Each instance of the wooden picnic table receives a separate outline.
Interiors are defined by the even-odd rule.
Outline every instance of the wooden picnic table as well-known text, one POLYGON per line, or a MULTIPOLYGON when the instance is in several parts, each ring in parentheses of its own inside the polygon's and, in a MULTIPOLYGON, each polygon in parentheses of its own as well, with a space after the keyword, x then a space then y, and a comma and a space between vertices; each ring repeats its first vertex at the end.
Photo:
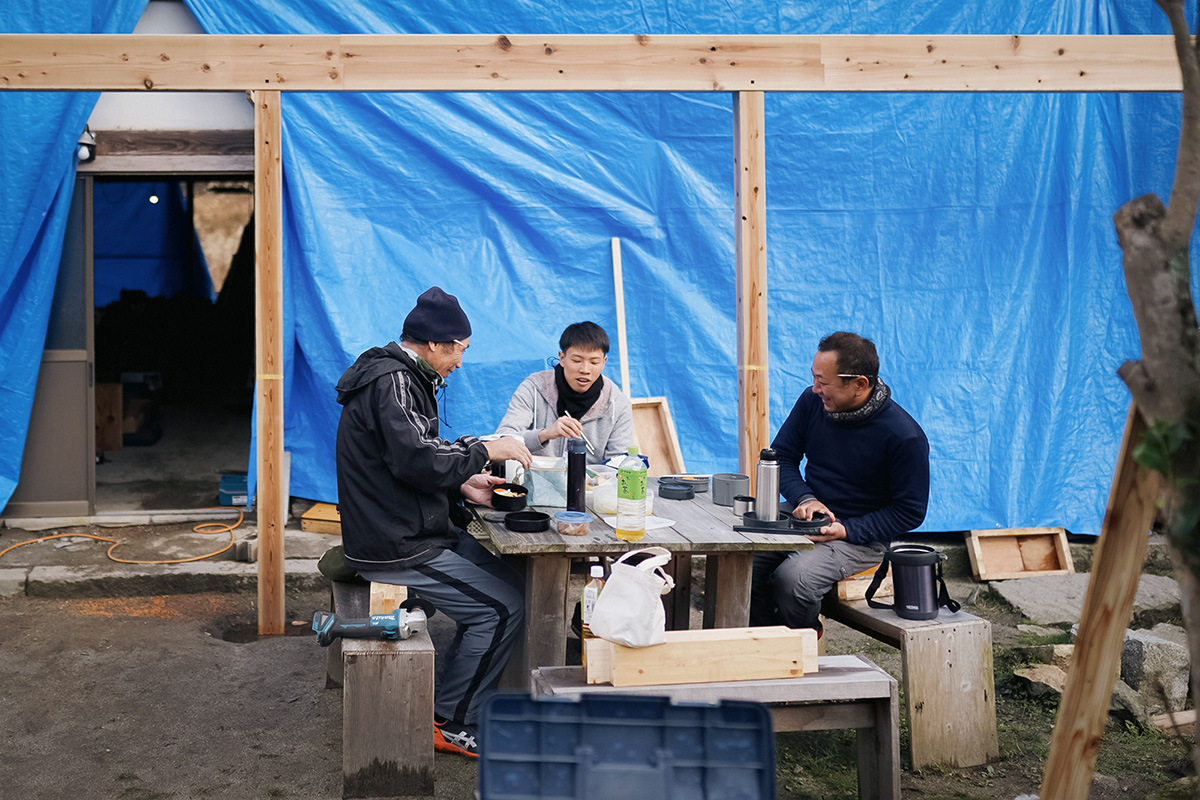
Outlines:
MULTIPOLYGON (((795 550, 811 548, 813 543, 804 536, 788 533, 735 532, 732 527, 740 522, 730 508, 713 504, 710 492, 697 493, 693 500, 669 500, 657 496, 657 479, 650 479, 649 491, 654 491, 654 516, 675 521, 672 527, 647 531, 642 542, 618 541, 612 528, 597 514, 585 536, 562 536, 554 529, 540 533, 514 533, 503 526, 503 513, 480 509, 483 526, 497 552, 524 572, 526 580, 526 628, 523 651, 512 658, 513 667, 520 669, 519 685, 525 686, 533 668, 564 665, 566 637, 575 599, 568 592, 571 559, 591 556, 618 556, 626 551, 659 545, 672 553, 671 567, 677 588, 666 598, 669 629, 688 628, 692 555, 707 556, 703 627, 744 627, 748 624, 753 555, 758 550, 795 550)), ((538 508, 550 514, 562 509, 538 508)))

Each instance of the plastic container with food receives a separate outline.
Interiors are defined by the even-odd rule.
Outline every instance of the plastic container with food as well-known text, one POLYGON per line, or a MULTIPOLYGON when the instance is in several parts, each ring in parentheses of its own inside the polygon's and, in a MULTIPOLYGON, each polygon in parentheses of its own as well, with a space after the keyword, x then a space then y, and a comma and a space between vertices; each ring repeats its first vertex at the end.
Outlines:
POLYGON ((580 536, 587 535, 593 518, 592 514, 586 512, 562 511, 553 515, 559 535, 580 536))

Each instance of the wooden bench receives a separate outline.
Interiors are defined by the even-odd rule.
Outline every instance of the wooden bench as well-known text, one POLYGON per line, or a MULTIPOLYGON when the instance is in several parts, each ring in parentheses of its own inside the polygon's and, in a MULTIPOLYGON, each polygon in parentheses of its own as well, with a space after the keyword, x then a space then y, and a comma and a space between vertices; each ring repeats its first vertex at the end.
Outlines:
POLYGON ((913 768, 939 763, 960 767, 981 765, 998 756, 995 707, 993 654, 990 622, 962 611, 951 613, 943 608, 936 619, 920 621, 901 618, 889 609, 871 609, 865 600, 840 601, 835 590, 824 599, 824 615, 900 649, 905 703, 911 734, 913 768))
MULTIPOLYGON (((434 791, 433 715, 434 711, 434 647, 427 631, 400 641, 335 640, 330 646, 326 686, 343 686, 343 797, 409 797, 432 798, 434 791)), ((389 613, 403 599, 404 587, 332 582, 332 609, 346 618, 360 618, 372 613, 389 613)))
POLYGON ((556 696, 576 699, 585 694, 612 694, 668 696, 674 701, 714 703, 726 699, 755 701, 770 704, 775 731, 856 729, 858 786, 860 800, 899 800, 900 784, 897 683, 890 675, 860 655, 819 657, 817 672, 803 677, 769 680, 614 687, 610 685, 586 684, 584 667, 543 667, 532 671, 532 692, 535 697, 556 696))

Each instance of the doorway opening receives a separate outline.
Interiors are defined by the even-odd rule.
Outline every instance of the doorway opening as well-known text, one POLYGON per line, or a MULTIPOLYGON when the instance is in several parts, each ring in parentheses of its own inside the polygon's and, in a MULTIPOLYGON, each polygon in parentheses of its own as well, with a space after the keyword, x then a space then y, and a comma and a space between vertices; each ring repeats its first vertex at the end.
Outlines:
POLYGON ((254 284, 253 181, 247 178, 160 175, 152 177, 96 177, 93 189, 93 258, 96 427, 95 508, 98 513, 204 508, 217 505, 222 475, 245 474, 250 451, 251 414, 254 390, 254 284))

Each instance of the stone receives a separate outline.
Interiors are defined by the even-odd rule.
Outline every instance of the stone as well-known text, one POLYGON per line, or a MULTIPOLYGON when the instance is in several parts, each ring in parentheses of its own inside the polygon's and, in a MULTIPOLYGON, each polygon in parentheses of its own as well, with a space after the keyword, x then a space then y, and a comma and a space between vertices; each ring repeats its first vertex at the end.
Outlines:
POLYGON ((1058 645, 1041 645, 1029 647, 1018 648, 1018 652, 1032 663, 1047 664, 1055 666, 1064 671, 1069 671, 1070 664, 1074 649, 1074 645, 1066 644, 1058 645))
POLYGON ((1116 681, 1110 702, 1109 715, 1118 721, 1132 724, 1142 729, 1149 728, 1153 723, 1151 715, 1148 711, 1139 694, 1123 681, 1116 681))
POLYGON ((5 568, 0 570, 0 597, 6 597, 21 596, 25 594, 28 575, 28 568, 5 568))
POLYGON ((1033 696, 1043 696, 1052 694, 1061 695, 1064 689, 1066 681, 1066 673, 1062 668, 1048 664, 1037 664, 1032 666, 1014 670, 1014 675, 1023 680, 1029 693, 1033 696))
MULTIPOLYGON (((1079 622, 1090 574, 1072 574, 1056 576, 1037 576, 1012 580, 991 582, 991 587, 1032 622, 1043 626, 1079 622)), ((1132 611, 1135 619, 1143 627, 1180 616, 1179 587, 1173 579, 1154 575, 1141 575, 1132 611)))
POLYGON ((1181 645, 1185 648, 1189 646, 1187 633, 1185 629, 1181 626, 1168 623, 1159 623, 1154 626, 1148 631, 1152 636, 1181 645))
POLYGON ((1019 632, 1041 637, 1049 637, 1062 635, 1065 631, 1063 629, 1030 624, 1020 623, 1016 627, 1019 632))
MULTIPOLYGON (((1141 631, 1131 630, 1126 632, 1121 661, 1121 678, 1133 689, 1137 691, 1150 714, 1182 710, 1185 705, 1189 688, 1190 662, 1187 646, 1154 635, 1152 631, 1141 631)), ((1170 636, 1170 630, 1163 630, 1170 636)))
POLYGON ((1197 796, 1198 782, 1197 776, 1187 776, 1160 787, 1151 795, 1150 800, 1192 800, 1197 796))

